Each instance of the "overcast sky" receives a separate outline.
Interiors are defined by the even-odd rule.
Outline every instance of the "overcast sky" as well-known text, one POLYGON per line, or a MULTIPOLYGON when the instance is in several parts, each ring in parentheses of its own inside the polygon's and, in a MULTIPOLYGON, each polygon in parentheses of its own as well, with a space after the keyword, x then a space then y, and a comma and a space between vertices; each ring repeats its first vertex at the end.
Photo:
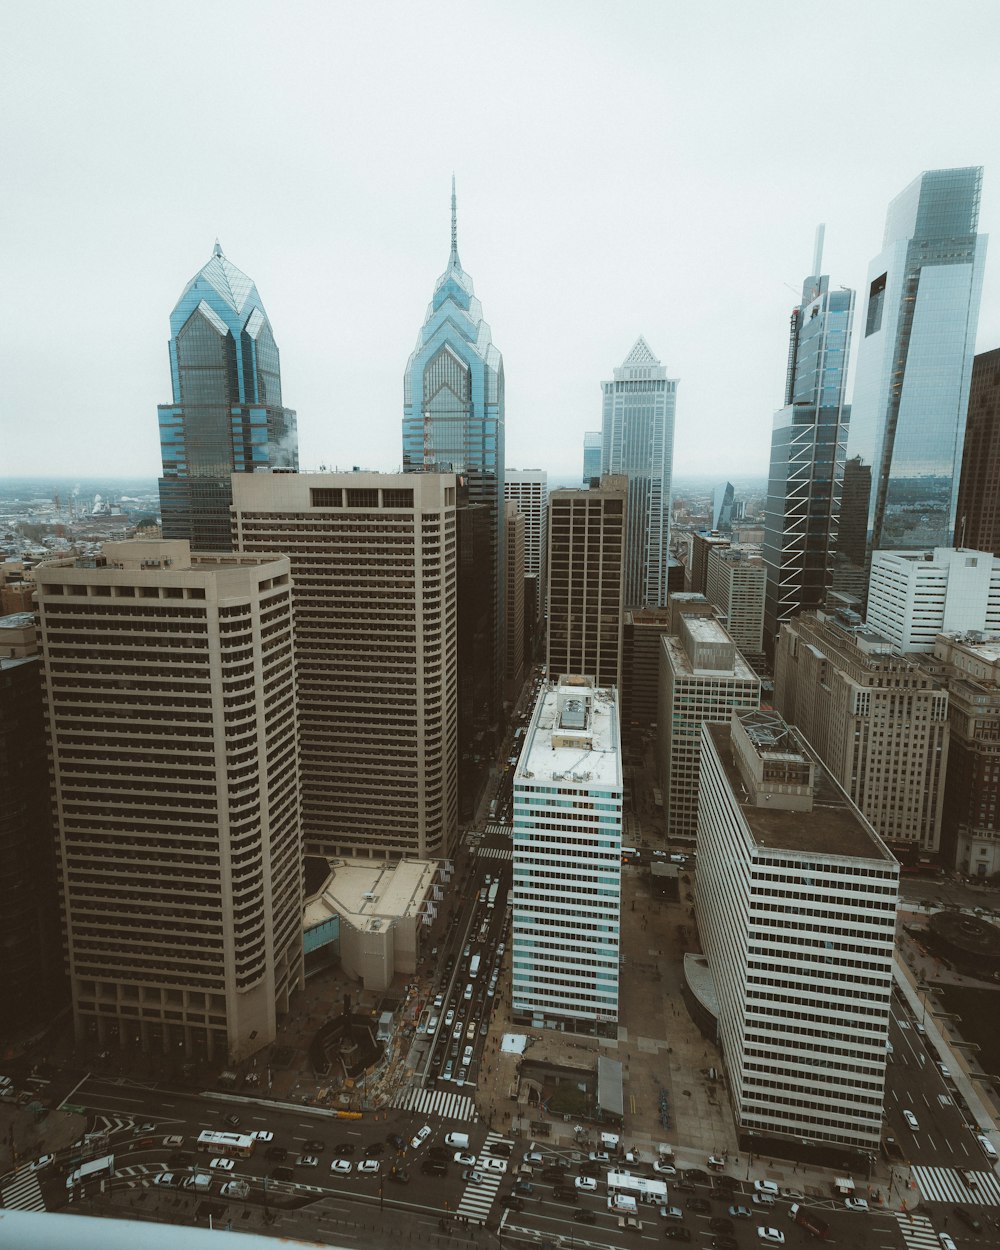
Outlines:
MULTIPOLYGON (((303 3, 38 1, 4 6, 0 114, 4 183, 0 214, 0 475, 159 473, 156 404, 170 401, 168 317, 180 293, 220 240, 227 257, 256 281, 281 351, 284 403, 297 410, 302 467, 399 467, 402 373, 448 253, 450 175, 459 181, 459 250, 505 361, 507 465, 579 473, 583 432, 600 426, 600 386, 642 333, 679 383, 675 471, 742 475, 766 471, 772 414, 782 399, 789 313, 810 267, 816 223, 826 222, 825 268, 833 285, 860 287, 881 242, 887 202, 923 169, 974 164, 986 166, 980 230, 996 235, 1000 208, 1000 130, 997 119, 1000 7, 994 0, 850 0, 835 5, 777 0, 677 0, 303 3)), ((977 350, 1000 346, 1000 239, 988 254, 977 350)))

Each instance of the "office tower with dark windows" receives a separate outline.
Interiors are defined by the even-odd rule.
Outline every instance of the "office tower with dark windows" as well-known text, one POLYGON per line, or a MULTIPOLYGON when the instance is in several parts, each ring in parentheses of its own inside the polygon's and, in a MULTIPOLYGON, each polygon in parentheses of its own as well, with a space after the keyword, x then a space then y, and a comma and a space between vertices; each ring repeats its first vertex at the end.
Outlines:
POLYGON ((548 503, 547 471, 535 469, 521 470, 506 468, 504 482, 504 498, 516 503, 524 518, 525 530, 525 551, 524 568, 525 584, 524 606, 525 616, 524 635, 526 660, 533 658, 545 612, 548 503))
POLYGON ((589 431, 584 433, 582 486, 587 487, 599 480, 601 475, 601 463, 603 438, 601 431, 589 431))
MULTIPOLYGON (((852 492, 851 506, 863 509, 865 551, 840 544, 833 587, 863 597, 872 550, 920 550, 954 545, 958 489, 987 238, 977 233, 982 175, 980 166, 924 172, 889 205, 882 251, 870 264, 861 319, 857 371, 846 454, 859 490, 852 492), (869 490, 860 490, 870 472, 869 490)), ((841 509, 843 529, 848 496, 846 471, 841 509)), ((861 515, 847 523, 854 536, 862 523, 861 515)))
POLYGON ((854 306, 854 292, 846 289, 831 291, 828 276, 821 274, 823 227, 818 229, 812 274, 804 280, 801 303, 791 314, 784 403, 773 421, 763 552, 766 574, 764 635, 766 652, 773 656, 774 641, 781 624, 802 610, 822 606, 832 584, 850 407, 844 402, 854 306))
POLYGON ((470 276, 462 268, 457 249, 456 196, 452 182, 451 248, 446 269, 438 279, 404 377, 403 472, 455 472, 467 483, 469 504, 489 507, 493 537, 489 554, 493 650, 489 658, 489 707, 485 723, 497 725, 501 713, 506 633, 505 616, 504 413, 504 376, 502 356, 494 345, 470 276))
POLYGON ((712 510, 711 525, 713 530, 723 534, 731 534, 735 503, 735 488, 731 482, 718 483, 713 489, 712 496, 712 510))
POLYGON ((187 285, 171 315, 169 352, 173 402, 159 407, 158 414, 163 474, 159 482, 163 537, 189 541, 194 551, 226 551, 230 549, 231 474, 298 466, 296 414, 282 405, 279 353, 270 324, 253 281, 226 259, 217 241, 212 257, 187 285))
POLYGON ((705 595, 707 593, 709 556, 713 550, 723 550, 731 546, 732 541, 731 537, 725 537, 715 532, 702 531, 686 534, 687 558, 685 568, 684 593, 705 595))
POLYGON ((613 380, 603 382, 602 473, 628 477, 628 504, 625 567, 624 601, 626 606, 666 606, 669 555, 670 499, 675 411, 678 380, 667 378, 667 371, 641 336, 620 367, 613 369, 613 380))
MULTIPOLYGON (((445 858, 453 853, 458 821, 459 671, 460 656, 457 617, 456 475, 355 473, 249 474, 234 479, 234 540, 240 552, 280 553, 290 560, 294 600, 301 749, 302 833, 307 853, 376 859, 445 858)), ((486 505, 466 508, 459 522, 474 554, 478 525, 480 547, 490 548, 493 521, 486 505)), ((491 586, 488 575, 480 586, 470 585, 469 621, 488 617, 491 586)), ((479 665, 488 677, 481 690, 472 669, 462 695, 487 697, 489 668, 479 665)), ((482 558, 472 567, 488 571, 488 561, 482 558)), ((462 742, 472 757, 477 744, 462 742)), ((469 631, 470 649, 479 634, 469 631)))
POLYGON ((957 510, 955 545, 982 551, 989 551, 1000 558, 1000 348, 974 356, 957 510))
POLYGON ((548 673, 578 672, 593 677, 599 686, 620 689, 623 651, 623 588, 628 480, 622 475, 605 475, 597 489, 553 491, 549 497, 548 616, 546 663, 548 673))
POLYGON ((278 1016, 287 1012, 291 993, 303 984, 303 869, 300 820, 298 735, 289 561, 276 555, 192 554, 186 540, 105 542, 102 557, 58 560, 36 571, 63 914, 76 1041, 135 1047, 225 1064, 244 1059, 275 1040, 278 1016))
POLYGON ((744 1151, 828 1166, 834 1157, 850 1171, 869 1167, 881 1148, 900 865, 803 737, 771 711, 733 711, 728 723, 702 725, 697 832, 698 870, 696 916, 705 956, 692 958, 688 984, 699 1001, 701 1030, 716 1038, 724 1056, 739 1144, 744 1151))

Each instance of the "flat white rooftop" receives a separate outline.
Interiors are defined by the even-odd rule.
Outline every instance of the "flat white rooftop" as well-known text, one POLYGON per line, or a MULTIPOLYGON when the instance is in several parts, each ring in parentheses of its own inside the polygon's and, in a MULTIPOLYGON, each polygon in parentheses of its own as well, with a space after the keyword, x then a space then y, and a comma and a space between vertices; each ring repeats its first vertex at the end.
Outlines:
POLYGON ((326 920, 334 912, 363 928, 367 922, 418 917, 439 869, 438 861, 405 859, 394 863, 386 864, 363 861, 332 861, 333 876, 321 894, 306 905, 304 922, 307 929, 326 920))
POLYGON ((597 786, 618 790, 622 784, 622 779, 617 697, 614 690, 585 685, 550 683, 542 688, 515 775, 515 782, 561 782, 578 787, 597 786))

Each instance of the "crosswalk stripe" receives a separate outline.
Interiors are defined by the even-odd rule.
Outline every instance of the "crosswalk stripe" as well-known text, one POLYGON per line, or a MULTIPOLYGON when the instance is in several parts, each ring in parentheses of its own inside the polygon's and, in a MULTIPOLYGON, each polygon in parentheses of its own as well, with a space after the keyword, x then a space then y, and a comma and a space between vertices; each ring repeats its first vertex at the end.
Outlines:
POLYGON ((443 1118, 464 1121, 477 1121, 478 1116, 473 1099, 466 1095, 462 1095, 446 1090, 435 1090, 431 1091, 410 1087, 392 1101, 391 1105, 401 1110, 415 1111, 421 1114, 436 1114, 443 1118))
POLYGON ((501 848, 490 846, 479 848, 478 854, 482 857, 498 859, 504 861, 508 861, 512 860, 512 852, 511 848, 501 848))
POLYGON ((1000 1179, 992 1172, 979 1171, 974 1173, 977 1183, 974 1188, 967 1187, 961 1172, 953 1168, 914 1166, 911 1170, 911 1175, 924 1199, 931 1201, 953 1202, 984 1206, 1000 1206, 1000 1179))
POLYGON ((495 836, 510 836, 512 826, 508 824, 504 824, 496 822, 487 822, 486 827, 486 832, 495 836))
POLYGON ((896 1212, 896 1219, 905 1243, 908 1250, 940 1250, 940 1241, 932 1223, 925 1215, 896 1212))
POLYGON ((13 1182, 2 1188, 2 1206, 8 1209, 30 1210, 43 1212, 47 1210, 35 1170, 26 1170, 15 1175, 13 1182))
MULTIPOLYGON (((477 1169, 484 1177, 485 1183, 479 1185, 467 1184, 462 1197, 456 1209, 458 1214, 485 1223, 504 1177, 506 1173, 491 1169, 477 1169)), ((495 1143, 504 1140, 498 1132, 491 1131, 487 1136, 482 1153, 492 1154, 491 1148, 495 1143)))

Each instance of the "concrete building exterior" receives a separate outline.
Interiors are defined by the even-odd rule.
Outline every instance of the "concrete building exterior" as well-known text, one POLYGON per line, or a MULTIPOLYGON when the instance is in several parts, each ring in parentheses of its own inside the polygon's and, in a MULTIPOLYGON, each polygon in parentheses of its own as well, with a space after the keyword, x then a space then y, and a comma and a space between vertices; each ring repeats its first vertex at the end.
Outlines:
POLYGON ((662 635, 670 631, 671 612, 669 607, 661 608, 646 607, 626 610, 624 615, 621 708, 622 737, 628 739, 652 732, 657 725, 659 690, 660 642, 662 635))
POLYGON ((685 576, 685 592, 704 595, 707 593, 708 568, 708 559, 711 551, 725 549, 731 546, 732 537, 708 531, 692 532, 687 535, 687 556, 685 576))
POLYGON ((584 489, 601 476, 602 431, 585 431, 583 449, 583 464, 582 485, 584 489))
POLYGON ((616 690, 599 688, 591 677, 568 675, 542 686, 513 781, 513 965, 511 1002, 515 1022, 616 1037, 618 1015, 623 775, 616 690))
POLYGON ((658 734, 660 787, 663 793, 667 837, 690 839, 696 837, 702 724, 706 722, 728 722, 734 708, 757 708, 760 704, 760 680, 750 668, 725 629, 714 617, 677 611, 677 633, 663 636, 660 643, 658 734))
POLYGON ((955 540, 959 545, 1000 555, 1000 348, 975 355, 970 388, 956 519, 955 540))
POLYGON ((599 687, 620 687, 623 649, 624 567, 628 482, 624 476, 609 475, 601 479, 600 487, 587 490, 561 490, 552 492, 549 499, 548 602, 548 625, 546 659, 548 673, 578 672, 592 676, 599 687))
POLYGON ((456 475, 354 472, 233 476, 234 543, 240 551, 286 553, 292 572, 301 730, 303 839, 308 853, 383 858, 449 856, 457 833, 456 475))
POLYGON ((947 689, 920 665, 920 656, 901 656, 891 641, 862 624, 856 613, 842 611, 805 613, 781 626, 775 657, 775 706, 785 719, 796 726, 883 839, 895 849, 936 853, 939 847, 949 738, 947 689))
POLYGON ((187 540, 106 542, 102 558, 49 563, 36 571, 63 914, 76 1037, 224 1061, 244 1059, 275 1039, 277 1018, 302 980, 302 875, 297 718, 289 562, 284 557, 191 553, 187 540))
POLYGON ((718 1039, 723 1051, 741 1150, 816 1161, 864 1160, 880 1151, 899 875, 898 862, 802 737, 771 711, 733 712, 730 724, 705 724, 702 729, 696 914, 718 999, 718 1039))
MULTIPOLYGON (((504 477, 504 498, 516 502, 524 518, 525 529, 524 550, 524 577, 534 583, 533 592, 534 611, 539 620, 544 616, 545 602, 548 514, 548 479, 546 470, 536 469, 519 470, 507 468, 504 477)), ((525 610, 529 607, 530 592, 525 594, 525 610)))
POLYGON ((509 500, 505 503, 507 555, 507 592, 506 680, 510 691, 519 691, 524 665, 525 625, 524 609, 525 589, 525 519, 515 502, 509 500))
POLYGON ((766 567, 758 549, 726 548, 715 546, 709 552, 705 596, 720 612, 728 633, 741 651, 757 654, 763 652, 766 578, 766 567))
POLYGON ((924 553, 879 551, 872 554, 866 624, 887 638, 902 652, 933 652, 938 634, 943 632, 1000 631, 1000 560, 990 552, 964 549, 938 548, 924 553))

